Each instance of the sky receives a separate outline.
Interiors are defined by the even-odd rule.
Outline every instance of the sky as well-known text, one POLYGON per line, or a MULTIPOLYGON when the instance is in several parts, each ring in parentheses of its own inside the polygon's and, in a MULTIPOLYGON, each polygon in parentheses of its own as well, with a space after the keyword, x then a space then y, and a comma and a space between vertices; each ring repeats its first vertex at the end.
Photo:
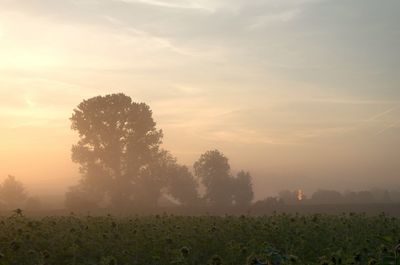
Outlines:
POLYGON ((36 194, 63 192, 79 180, 78 166, 70 162, 71 147, 79 138, 70 128, 71 111, 83 100, 94 96, 122 92, 137 102, 144 102, 151 106, 158 127, 164 130, 164 146, 182 163, 191 166, 204 151, 218 148, 229 158, 233 171, 244 169, 252 172, 256 199, 270 196, 283 189, 302 189, 308 193, 320 188, 344 190, 357 190, 375 187, 395 189, 400 187, 400 50, 400 1, 392 0, 111 0, 0 0, 0 180, 11 174, 24 182, 30 192, 36 194))

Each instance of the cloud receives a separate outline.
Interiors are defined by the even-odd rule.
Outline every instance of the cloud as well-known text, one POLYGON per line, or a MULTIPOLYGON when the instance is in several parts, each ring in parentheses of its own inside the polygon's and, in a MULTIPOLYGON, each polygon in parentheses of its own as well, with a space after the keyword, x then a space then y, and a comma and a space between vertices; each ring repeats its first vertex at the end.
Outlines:
POLYGON ((202 6, 199 2, 193 1, 183 0, 179 1, 175 0, 164 1, 160 0, 114 0, 112 1, 117 1, 129 3, 140 3, 157 6, 160 7, 172 8, 185 9, 192 9, 212 12, 215 10, 203 5, 202 6))
POLYGON ((237 145, 286 145, 286 146, 301 145, 305 142, 298 141, 302 139, 297 138, 277 136, 278 135, 272 136, 266 133, 256 129, 236 128, 232 128, 229 130, 212 130, 202 134, 202 137, 212 142, 225 142, 237 145))
MULTIPOLYGON (((0 123, 4 135, 0 144, 11 150, 19 147, 21 153, 37 157, 36 145, 40 150, 48 148, 65 148, 62 154, 67 157, 73 139, 68 128, 72 109, 85 98, 123 91, 135 101, 143 101, 151 106, 158 125, 165 133, 165 146, 190 165, 202 151, 212 148, 219 148, 235 161, 252 170, 252 166, 295 175, 311 175, 312 179, 325 181, 322 176, 351 175, 357 165, 368 170, 374 167, 375 171, 354 173, 355 179, 373 178, 371 172, 399 172, 398 109, 392 109, 400 103, 399 15, 400 1, 353 0, 349 1, 320 0, 313 1, 291 0, 89 0, 1 0, 0 5, 0 123), (19 131, 23 144, 14 134, 19 131), (36 135, 27 134, 27 127, 36 135)), ((8 160, 3 160, 3 168, 9 167, 8 160)))
MULTIPOLYGON (((363 11, 373 9, 377 6, 371 1, 361 7, 353 3, 339 3, 331 1, 261 1, 227 0, 209 1, 183 0, 168 1, 160 0, 71 1, 57 1, 41 0, 34 2, 14 0, 2 2, 3 25, 8 38, 8 52, 2 54, 3 83, 8 83, 12 87, 30 84, 31 89, 37 89, 41 86, 90 91, 87 96, 106 91, 122 91, 130 93, 136 98, 149 101, 176 125, 192 117, 181 113, 177 106, 191 114, 197 123, 209 128, 219 124, 208 124, 213 114, 246 109, 250 105, 259 110, 263 123, 259 124, 250 113, 242 114, 240 123, 251 131, 263 131, 265 126, 284 126, 281 133, 288 134, 290 130, 295 130, 304 135, 313 136, 341 134, 344 127, 351 123, 355 124, 369 113, 368 106, 375 111, 376 106, 399 102, 399 96, 392 84, 396 84, 396 67, 390 75, 384 68, 396 62, 389 60, 387 65, 382 60, 384 76, 367 74, 373 70, 362 60, 373 61, 374 53, 381 44, 360 45, 360 40, 380 35, 379 31, 393 30, 395 17, 384 18, 381 14, 389 13, 392 2, 381 8, 382 12, 371 19, 382 21, 373 27, 368 22, 368 13, 363 11), (11 76, 26 74, 23 83, 9 83, 11 76), (347 39, 340 38, 353 32, 357 36, 350 36, 356 45, 347 45, 347 39), (360 49, 365 50, 366 58, 347 57, 358 53, 360 49), (178 100, 201 101, 198 106, 193 107, 178 100), (359 31, 360 22, 365 23, 365 34, 359 31), (339 28, 335 23, 338 17, 342 18, 339 28), (265 101, 273 108, 262 108, 265 101), (342 9, 351 10, 343 16, 342 9), (325 123, 329 123, 331 129, 327 129, 325 123), (223 106, 212 107, 223 102, 223 106)), ((218 121, 226 125, 234 120, 234 116, 218 117, 218 121)), ((388 45, 393 41, 391 35, 381 40, 388 45)), ((37 104, 32 98, 24 101, 37 104)))
POLYGON ((394 128, 400 128, 400 120, 396 120, 398 121, 395 121, 386 126, 376 133, 376 136, 380 135, 394 128))
POLYGON ((269 14, 260 16, 255 18, 253 23, 248 26, 248 28, 253 30, 256 29, 262 28, 272 23, 283 23, 291 21, 297 18, 301 13, 300 9, 293 9, 291 10, 287 10, 283 11, 280 13, 269 14))

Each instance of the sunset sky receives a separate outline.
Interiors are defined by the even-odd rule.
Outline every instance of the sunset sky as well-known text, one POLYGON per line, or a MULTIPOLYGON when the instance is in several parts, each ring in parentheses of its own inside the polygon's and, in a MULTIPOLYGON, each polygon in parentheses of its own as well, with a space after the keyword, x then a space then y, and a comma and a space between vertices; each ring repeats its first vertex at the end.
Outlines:
POLYGON ((375 187, 400 189, 400 1, 395 0, 97 0, 0 0, 0 181, 10 173, 25 183, 32 194, 63 192, 79 179, 77 167, 70 160, 71 147, 78 139, 70 128, 71 111, 84 99, 99 95, 122 92, 139 102, 145 102, 151 106, 157 124, 164 132, 164 146, 184 164, 191 165, 205 150, 219 148, 230 160, 233 170, 245 169, 252 173, 257 198, 272 195, 285 188, 313 191, 317 188, 353 189, 357 190, 375 187))

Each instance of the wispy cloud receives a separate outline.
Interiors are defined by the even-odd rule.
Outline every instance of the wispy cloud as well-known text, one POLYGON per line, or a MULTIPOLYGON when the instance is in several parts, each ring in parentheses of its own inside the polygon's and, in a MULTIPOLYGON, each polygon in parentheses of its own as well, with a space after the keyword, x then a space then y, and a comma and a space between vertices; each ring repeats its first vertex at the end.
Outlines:
MULTIPOLYGON (((386 104, 384 105, 396 104, 400 104, 400 100, 388 100, 360 99, 356 99, 348 98, 350 99, 340 98, 297 98, 295 99, 289 99, 289 101, 296 102, 308 102, 312 103, 314 102, 331 104, 364 105, 379 105, 386 104)), ((370 119, 378 118, 397 109, 399 107, 395 107, 384 111, 384 112, 380 113, 369 118, 370 119)))
POLYGON ((390 130, 391 129, 395 128, 399 128, 400 126, 400 120, 396 120, 398 121, 395 121, 391 123, 376 133, 377 136, 382 134, 390 130))
MULTIPOLYGON (((393 128, 397 128, 400 124, 400 119, 399 121, 400 113, 399 115, 395 115, 394 120, 393 122, 393 117, 389 122, 385 122, 385 124, 379 130, 376 134, 376 136, 378 136, 388 131, 393 128)), ((377 114, 367 120, 370 122, 372 122, 378 120, 383 117, 390 115, 388 114, 396 113, 399 109, 400 111, 400 105, 398 105, 385 111, 377 114)))
MULTIPOLYGON (((0 145, 12 150, 18 146, 22 152, 34 158, 38 156, 32 145, 39 149, 64 148, 62 155, 68 161, 69 146, 74 142, 68 120, 74 107, 85 98, 123 91, 135 101, 143 101, 151 105, 158 127, 164 130, 167 149, 182 156, 190 165, 204 149, 217 148, 235 155, 237 161, 265 168, 265 160, 276 172, 283 171, 303 175, 313 171, 312 180, 318 180, 331 167, 332 176, 338 176, 339 170, 356 172, 355 164, 367 169, 358 178, 375 177, 389 168, 399 173, 398 157, 400 148, 398 138, 400 95, 399 85, 400 54, 398 50, 399 1, 342 1, 316 0, 79 0, 0 0, 0 123, 2 135, 0 145), (369 167, 379 168, 379 172, 366 172, 369 167), (28 127, 35 135, 25 133, 28 127), (61 138, 53 137, 56 130, 61 138)), ((0 164, 5 171, 11 163, 0 156, 0 164)))
POLYGON ((296 9, 286 10, 279 13, 268 14, 256 17, 253 20, 248 27, 248 28, 253 30, 262 28, 269 25, 276 23, 285 23, 294 20, 300 16, 301 12, 302 11, 298 8, 294 8, 296 9))
POLYGON ((114 0, 112 1, 117 1, 129 3, 142 3, 150 5, 152 5, 160 7, 172 8, 185 9, 193 9, 200 10, 209 11, 213 12, 214 10, 204 5, 200 5, 199 3, 195 1, 183 0, 171 0, 167 1, 159 0, 114 0))
POLYGON ((228 130, 222 130, 208 131, 202 135, 203 138, 213 142, 224 142, 237 144, 244 145, 267 145, 265 146, 274 145, 287 145, 285 146, 301 145, 305 143, 298 138, 277 136, 270 136, 264 132, 258 130, 241 128, 232 129, 228 130))
POLYGON ((366 120, 364 121, 367 122, 372 122, 380 119, 380 118, 385 116, 396 111, 400 108, 400 105, 398 105, 393 107, 392 107, 382 112, 380 112, 372 116, 366 120))

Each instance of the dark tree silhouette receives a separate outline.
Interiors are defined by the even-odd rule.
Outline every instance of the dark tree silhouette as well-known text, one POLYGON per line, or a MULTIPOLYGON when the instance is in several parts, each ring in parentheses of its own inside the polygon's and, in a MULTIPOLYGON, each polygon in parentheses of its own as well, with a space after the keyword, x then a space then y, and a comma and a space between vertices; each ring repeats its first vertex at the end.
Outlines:
POLYGON ((176 164, 170 166, 168 170, 168 174, 167 193, 171 196, 177 200, 183 205, 189 206, 198 205, 200 201, 198 190, 198 184, 191 172, 189 171, 188 167, 176 164))
POLYGON ((9 175, 3 182, 0 187, 0 198, 4 204, 6 208, 10 209, 21 208, 27 198, 27 194, 23 185, 20 181, 16 180, 17 179, 13 176, 9 175))
POLYGON ((96 192, 95 190, 90 190, 90 187, 82 185, 71 186, 65 197, 65 207, 70 210, 75 211, 87 211, 95 209, 99 207, 99 204, 103 196, 103 193, 96 192))
POLYGON ((382 189, 374 188, 370 190, 371 193, 374 198, 374 201, 380 203, 389 203, 393 202, 389 191, 384 189, 382 189))
POLYGON ((155 205, 161 196, 163 192, 177 200, 183 205, 193 205, 198 203, 199 197, 197 189, 198 185, 195 179, 186 166, 179 165, 176 159, 166 151, 164 150, 159 152, 158 159, 153 160, 151 164, 137 180, 135 187, 136 189, 136 193, 141 195, 136 197, 139 199, 141 204, 156 206, 155 205))
POLYGON ((250 206, 254 196, 252 185, 252 178, 249 172, 241 171, 240 171, 234 179, 233 181, 234 197, 235 205, 241 208, 244 208, 250 206))
POLYGON ((369 203, 380 202, 372 195, 374 194, 370 191, 361 191, 357 192, 347 191, 349 192, 345 192, 343 196, 343 200, 345 203, 356 204, 362 204, 369 203))
POLYGON ((333 204, 342 203, 343 201, 343 197, 341 193, 337 191, 333 190, 318 190, 312 194, 311 198, 311 202, 317 204, 333 204))
POLYGON ((278 195, 279 200, 285 204, 293 204, 298 203, 298 199, 297 195, 298 195, 297 191, 283 190, 284 191, 280 191, 278 195))
POLYGON ((155 207, 164 190, 183 204, 189 204, 195 201, 197 196, 197 185, 190 173, 185 171, 168 152, 160 148, 163 136, 162 131, 157 129, 149 106, 143 103, 132 102, 131 98, 123 94, 111 94, 113 95, 100 96, 85 100, 75 109, 71 119, 72 123, 72 129, 78 131, 80 140, 72 149, 72 157, 73 161, 80 164, 80 170, 83 177, 78 187, 74 188, 68 193, 67 204, 74 206, 79 199, 86 201, 86 205, 90 205, 94 202, 92 194, 101 194, 99 201, 107 197, 112 207, 123 209, 139 206, 155 207))
POLYGON ((388 192, 392 202, 396 202, 399 203, 400 201, 400 190, 391 190, 388 192))
POLYGON ((233 201, 233 183, 232 178, 230 174, 230 166, 226 157, 222 153, 217 150, 208 151, 200 156, 199 160, 195 162, 194 167, 195 175, 200 179, 201 183, 205 186, 206 190, 205 198, 210 205, 218 207, 222 207, 231 206, 233 201))
MULTIPOLYGON (((126 207, 134 196, 135 184, 143 185, 143 181, 148 181, 154 165, 157 165, 160 154, 160 147, 162 136, 162 131, 156 129, 156 124, 152 117, 152 112, 147 104, 132 102, 131 98, 123 94, 111 94, 113 95, 100 96, 85 100, 75 109, 71 119, 72 123, 72 129, 78 131, 80 140, 72 149, 72 161, 79 163, 83 177, 82 184, 93 186, 107 194, 110 198, 112 205, 118 207, 126 207)), ((151 185, 155 185, 156 181, 150 181, 151 185)), ((153 193, 148 189, 147 192, 153 193)))
POLYGON ((283 206, 284 204, 284 202, 277 197, 268 197, 264 199, 257 201, 256 202, 252 204, 251 209, 252 207, 252 211, 260 213, 262 212, 264 213, 270 211, 275 210, 283 206))

